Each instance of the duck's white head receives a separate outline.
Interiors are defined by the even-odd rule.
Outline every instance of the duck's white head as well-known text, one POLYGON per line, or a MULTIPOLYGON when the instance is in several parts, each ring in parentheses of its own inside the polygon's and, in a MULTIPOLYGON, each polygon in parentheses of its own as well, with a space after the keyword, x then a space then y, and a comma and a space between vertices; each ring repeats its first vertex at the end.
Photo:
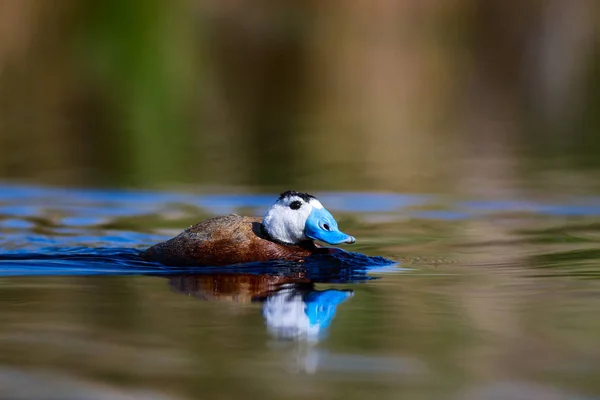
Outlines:
POLYGON ((315 197, 309 194, 292 191, 285 191, 267 212, 263 220, 263 226, 269 236, 278 241, 290 244, 295 244, 310 240, 319 240, 329 244, 335 245, 343 243, 355 243, 355 238, 340 231, 334 218, 315 197))

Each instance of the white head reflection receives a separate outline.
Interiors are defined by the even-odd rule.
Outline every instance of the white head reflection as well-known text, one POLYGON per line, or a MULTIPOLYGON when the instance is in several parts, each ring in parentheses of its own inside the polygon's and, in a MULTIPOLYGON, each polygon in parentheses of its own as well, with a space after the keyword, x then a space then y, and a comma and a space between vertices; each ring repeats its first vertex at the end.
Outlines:
POLYGON ((263 312, 269 332, 278 338, 317 341, 323 336, 335 315, 337 309, 337 305, 342 303, 353 295, 353 291, 332 289, 323 291, 300 292, 292 285, 284 285, 278 292, 268 297, 263 306, 263 312))

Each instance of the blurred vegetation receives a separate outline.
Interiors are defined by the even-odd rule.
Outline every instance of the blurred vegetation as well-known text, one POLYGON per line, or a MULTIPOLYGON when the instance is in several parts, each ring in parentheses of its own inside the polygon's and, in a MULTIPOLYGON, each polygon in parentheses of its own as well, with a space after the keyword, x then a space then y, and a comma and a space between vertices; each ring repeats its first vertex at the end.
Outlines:
POLYGON ((299 186, 311 189, 344 189, 426 191, 463 190, 486 193, 505 189, 504 182, 524 180, 549 187, 597 182, 600 156, 599 121, 600 5, 593 0, 565 1, 547 0, 523 3, 475 0, 433 2, 378 0, 374 2, 259 1, 251 2, 205 0, 103 2, 65 0, 57 4, 31 0, 0 1, 0 177, 73 185, 129 185, 160 186, 178 183, 196 183, 208 185, 299 186), (560 176, 547 177, 546 171, 556 167, 581 169, 577 178, 567 182, 560 176))

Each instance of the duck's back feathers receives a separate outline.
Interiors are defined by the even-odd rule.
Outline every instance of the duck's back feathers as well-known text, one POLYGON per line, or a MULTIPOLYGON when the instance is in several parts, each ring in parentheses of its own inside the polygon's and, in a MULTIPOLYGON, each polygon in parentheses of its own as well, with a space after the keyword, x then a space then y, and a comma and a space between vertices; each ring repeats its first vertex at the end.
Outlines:
POLYGON ((153 261, 157 261, 167 265, 210 265, 217 266, 249 262, 258 262, 279 259, 290 260, 299 259, 311 255, 317 249, 312 242, 302 245, 285 245, 274 242, 265 237, 261 228, 261 218, 243 217, 234 214, 230 215, 212 218, 192 226, 177 236, 167 241, 152 246, 143 253, 144 258, 153 261))

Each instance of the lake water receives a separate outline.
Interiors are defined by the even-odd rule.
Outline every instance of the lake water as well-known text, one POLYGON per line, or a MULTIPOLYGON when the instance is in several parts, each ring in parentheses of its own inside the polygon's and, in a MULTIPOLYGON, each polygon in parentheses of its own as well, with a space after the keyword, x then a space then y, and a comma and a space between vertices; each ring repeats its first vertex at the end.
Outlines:
POLYGON ((137 251, 170 237, 192 224, 210 216, 235 212, 246 215, 262 215, 278 193, 203 192, 199 193, 71 189, 3 184, 0 188, 0 399, 219 399, 234 398, 279 399, 591 399, 600 397, 600 246, 600 197, 581 195, 483 198, 416 194, 330 192, 315 193, 337 218, 342 230, 357 237, 357 243, 344 249, 361 254, 312 260, 304 265, 284 263, 256 264, 230 268, 172 269, 139 260, 137 251))

